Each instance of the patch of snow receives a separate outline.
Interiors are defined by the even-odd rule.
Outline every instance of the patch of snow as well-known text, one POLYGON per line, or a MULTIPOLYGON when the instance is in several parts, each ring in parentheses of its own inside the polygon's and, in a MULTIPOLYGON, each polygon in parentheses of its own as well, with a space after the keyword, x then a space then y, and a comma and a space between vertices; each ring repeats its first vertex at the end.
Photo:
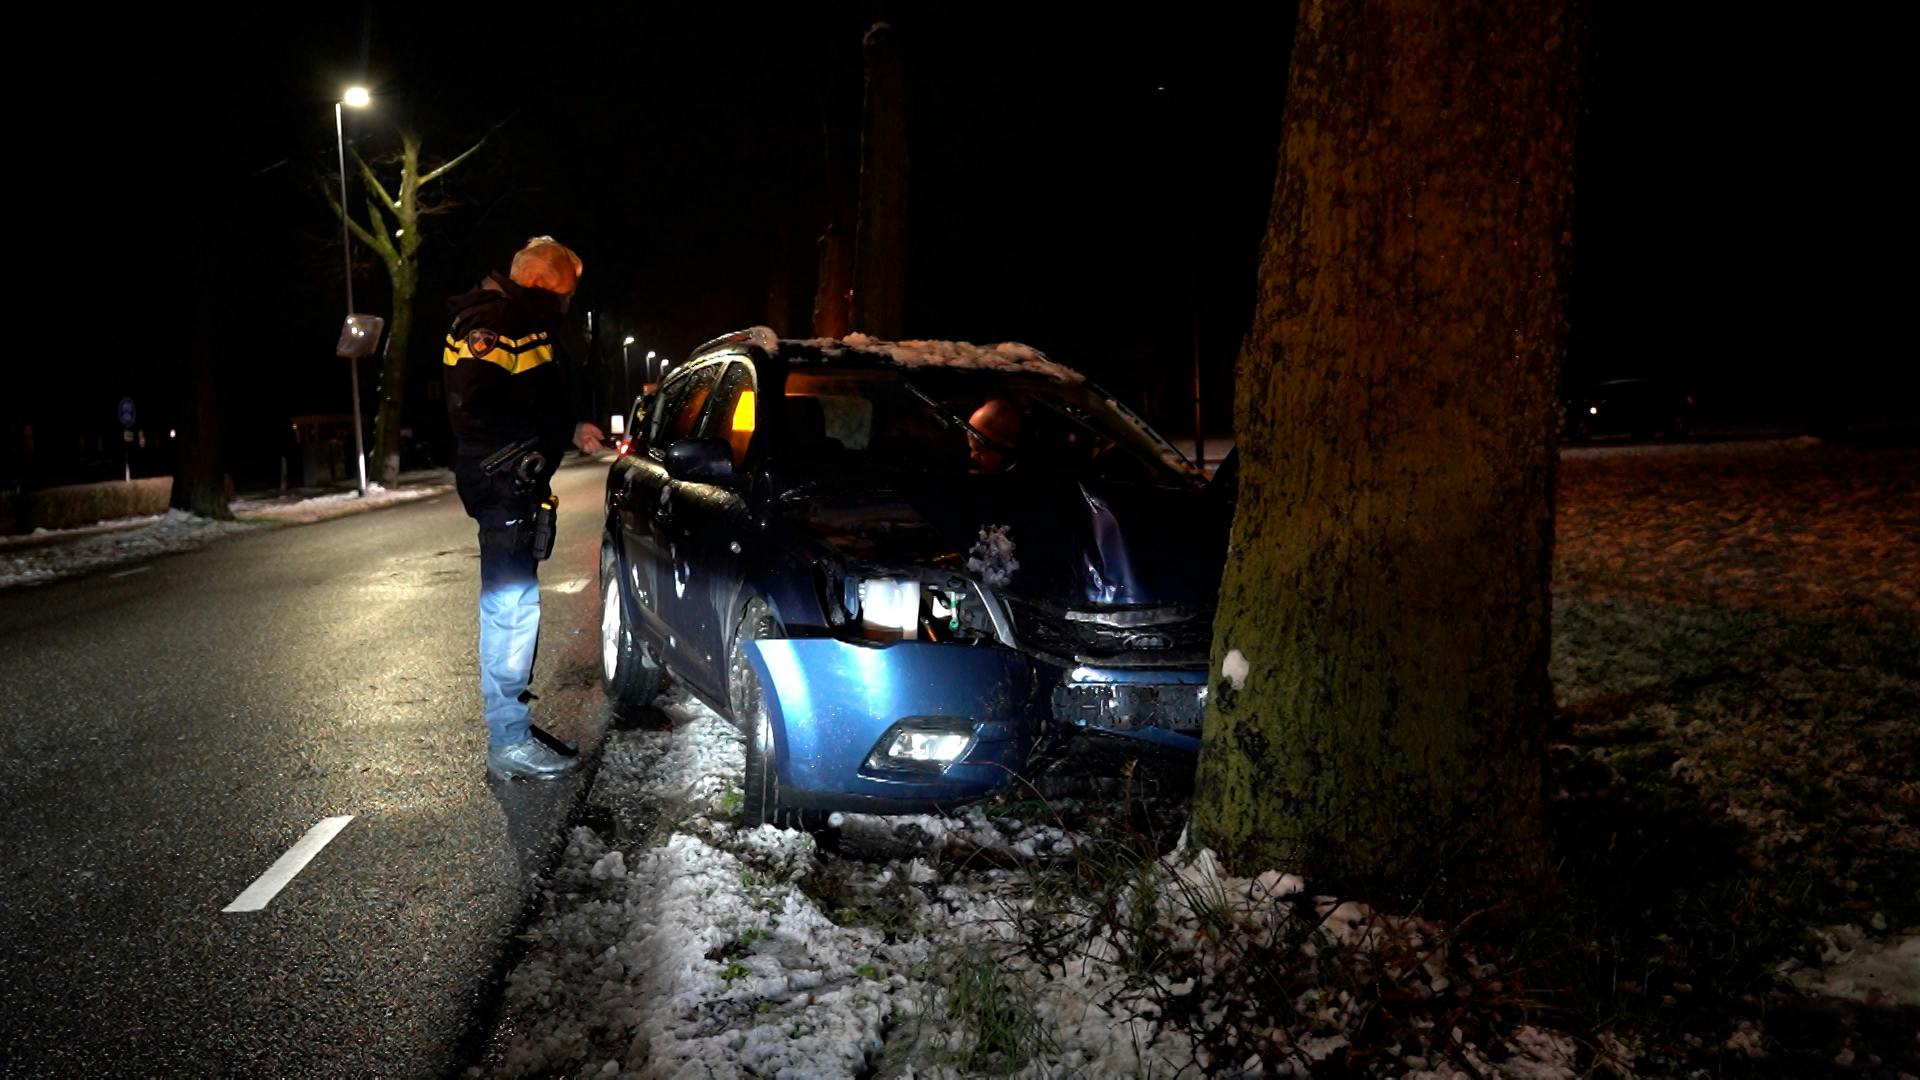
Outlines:
POLYGON ((1249 662, 1239 650, 1233 648, 1222 661, 1221 675, 1228 679, 1235 691, 1243 691, 1250 668, 1249 662))
POLYGON ((1790 978, 1801 990, 1860 1001, 1872 1005, 1897 1004, 1920 1008, 1920 931, 1909 931, 1903 938, 1871 939, 1854 926, 1837 926, 1821 932, 1823 966, 1795 972, 1790 978))
POLYGON ((271 497, 237 500, 230 505, 235 517, 243 520, 278 522, 290 524, 308 524, 346 515, 437 496, 453 489, 447 482, 403 487, 390 490, 377 483, 369 483, 365 498, 352 491, 302 498, 271 497))
POLYGON ((986 526, 979 531, 978 540, 971 550, 967 566, 968 570, 978 575, 987 586, 997 588, 1005 586, 1021 565, 1014 556, 1015 546, 1008 526, 986 526))
POLYGON ((824 356, 835 358, 851 351, 881 357, 899 366, 908 368, 937 367, 996 371, 1040 375, 1060 382, 1082 383, 1086 376, 1071 368, 1047 358, 1038 350, 1020 343, 1008 342, 985 346, 959 341, 912 340, 896 342, 885 341, 860 333, 850 333, 843 339, 810 339, 794 343, 819 351, 824 356))
POLYGON ((123 566, 170 554, 193 550, 221 537, 243 532, 260 524, 305 524, 439 495, 451 490, 450 484, 439 483, 388 490, 371 483, 365 499, 353 491, 305 498, 276 497, 233 500, 229 505, 236 521, 218 522, 175 509, 163 515, 117 519, 68 530, 40 530, 11 544, 0 543, 0 587, 39 584, 98 570, 123 566))
MULTIPOLYGON (((839 849, 867 855, 826 857, 805 833, 731 825, 742 767, 741 740, 733 726, 682 693, 658 701, 672 727, 612 735, 590 801, 616 811, 641 803, 652 809, 620 838, 577 829, 552 880, 547 909, 529 933, 530 949, 508 980, 501 1052, 481 1073, 642 1077, 677 1075, 843 1076, 870 1073, 883 1062, 897 1075, 960 1076, 975 1035, 964 1012, 950 1012, 952 973, 983 962, 1038 1026, 1017 1076, 1179 1074, 1218 1065, 1217 1047, 1197 1046, 1186 1021, 1161 1020, 1164 1002, 1191 998, 1220 1032, 1233 1001, 1219 996, 1238 941, 1299 939, 1301 957, 1353 955, 1399 965, 1423 986, 1476 981, 1470 957, 1453 958, 1438 927, 1417 918, 1382 915, 1358 903, 1306 899, 1303 879, 1274 871, 1244 879, 1224 875, 1213 852, 1184 850, 1137 867, 1124 902, 1144 916, 1169 952, 1153 974, 1137 971, 1122 933, 1035 889, 1035 869, 1087 842, 1056 823, 972 806, 959 815, 844 816, 839 849), (1022 947, 1036 933, 1073 944, 1048 963, 1022 947)), ((1301 1075, 1349 1050, 1367 1006, 1343 995, 1303 1006, 1298 1029, 1265 1029, 1256 1042, 1286 1054, 1301 1075)), ((1450 1070, 1485 1065, 1483 1074, 1538 1080, 1563 1077, 1573 1042, 1555 1033, 1522 1027, 1505 1040, 1506 1058, 1496 1067, 1474 1048, 1427 1047, 1428 1060, 1450 1070)), ((1258 1070, 1260 1046, 1242 1042, 1234 1059, 1258 1070)))
POLYGON ((164 515, 121 521, 134 527, 100 531, 97 527, 72 531, 81 535, 72 540, 0 552, 0 587, 40 584, 91 571, 145 561, 165 555, 192 550, 218 539, 253 527, 243 522, 218 522, 173 509, 164 515))

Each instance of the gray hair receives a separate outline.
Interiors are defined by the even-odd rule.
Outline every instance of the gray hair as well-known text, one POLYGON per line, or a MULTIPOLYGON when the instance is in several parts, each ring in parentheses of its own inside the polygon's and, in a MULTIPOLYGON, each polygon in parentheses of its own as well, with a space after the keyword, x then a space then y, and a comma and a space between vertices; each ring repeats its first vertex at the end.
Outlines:
POLYGON ((550 236, 532 237, 513 258, 510 269, 510 277, 518 285, 541 288, 560 293, 571 293, 578 278, 583 274, 584 266, 577 254, 550 236))

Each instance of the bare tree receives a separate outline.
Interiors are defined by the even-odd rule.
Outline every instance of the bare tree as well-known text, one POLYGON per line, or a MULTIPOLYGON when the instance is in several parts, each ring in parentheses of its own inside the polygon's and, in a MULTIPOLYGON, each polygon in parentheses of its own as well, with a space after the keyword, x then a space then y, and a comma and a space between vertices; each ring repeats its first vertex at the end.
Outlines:
POLYGON ((379 256, 391 282, 392 308, 383 356, 373 449, 382 484, 393 485, 398 479, 407 356, 413 323, 413 303, 419 283, 418 252, 424 241, 421 220, 444 207, 422 202, 422 191, 476 154, 486 142, 486 137, 439 166, 421 171, 422 141, 415 133, 403 131, 396 161, 399 171, 397 188, 389 189, 369 164, 356 151, 352 157, 364 183, 367 219, 364 223, 347 213, 330 191, 326 197, 336 214, 345 217, 355 237, 379 256))
POLYGON ((1241 360, 1238 414, 1239 498, 1213 645, 1215 667, 1193 821, 1195 836, 1240 868, 1299 867, 1326 887, 1394 897, 1441 888, 1464 900, 1510 889, 1540 868, 1544 736, 1552 704, 1547 674, 1556 377, 1563 347, 1578 63, 1586 20, 1577 0, 1391 0, 1376 4, 1307 0, 1298 19, 1285 105, 1280 165, 1262 254, 1257 310, 1241 360))

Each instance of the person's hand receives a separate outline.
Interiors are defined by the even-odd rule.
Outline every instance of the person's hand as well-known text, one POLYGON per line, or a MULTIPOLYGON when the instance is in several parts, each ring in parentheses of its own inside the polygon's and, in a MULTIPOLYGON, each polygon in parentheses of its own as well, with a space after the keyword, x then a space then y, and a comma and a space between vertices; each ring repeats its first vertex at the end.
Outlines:
POLYGON ((573 435, 573 443, 582 453, 590 454, 607 449, 604 432, 592 422, 581 422, 576 425, 573 435))

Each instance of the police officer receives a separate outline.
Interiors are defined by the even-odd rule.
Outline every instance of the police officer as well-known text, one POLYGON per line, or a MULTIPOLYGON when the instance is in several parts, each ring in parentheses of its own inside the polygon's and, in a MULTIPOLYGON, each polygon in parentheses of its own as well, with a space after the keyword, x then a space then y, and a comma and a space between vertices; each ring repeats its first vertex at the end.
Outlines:
POLYGON ((466 511, 478 521, 481 570, 479 605, 479 659, 482 703, 489 740, 487 770, 494 778, 554 779, 576 768, 578 759, 555 752, 533 736, 528 689, 537 643, 540 603, 536 571, 535 520, 550 480, 569 442, 587 454, 604 448, 604 434, 590 422, 574 423, 568 375, 558 340, 559 327, 584 266, 576 254, 550 237, 535 237, 513 257, 509 275, 491 274, 473 291, 449 300, 454 316, 444 352, 446 401, 457 446, 455 482, 466 511), (489 457, 524 443, 490 474, 483 466, 489 457))

